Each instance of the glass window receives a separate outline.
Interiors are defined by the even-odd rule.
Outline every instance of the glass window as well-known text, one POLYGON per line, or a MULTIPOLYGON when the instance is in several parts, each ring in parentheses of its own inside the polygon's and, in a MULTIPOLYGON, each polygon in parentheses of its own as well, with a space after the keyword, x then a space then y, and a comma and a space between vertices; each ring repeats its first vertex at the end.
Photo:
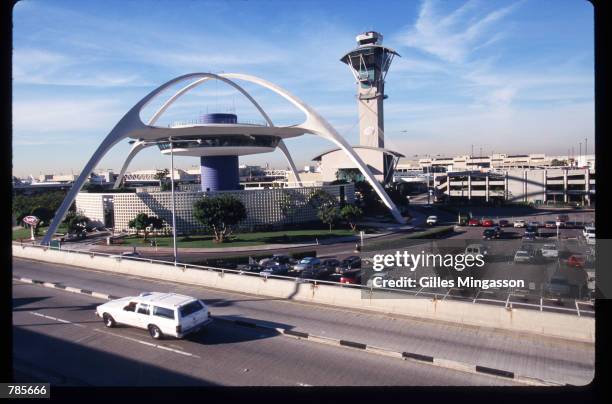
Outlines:
POLYGON ((174 310, 161 307, 153 306, 153 315, 166 318, 173 319, 175 318, 174 311, 174 310))
POLYGON ((144 314, 149 315, 149 305, 145 304, 140 304, 137 311, 140 314, 144 314))
POLYGON ((130 302, 125 308, 124 306, 124 310, 127 311, 131 312, 135 312, 135 311, 137 304, 136 302, 130 302))
POLYGON ((180 307, 179 312, 180 310, 181 316, 181 317, 185 317, 203 309, 203 306, 199 300, 194 300, 196 301, 191 302, 180 307))

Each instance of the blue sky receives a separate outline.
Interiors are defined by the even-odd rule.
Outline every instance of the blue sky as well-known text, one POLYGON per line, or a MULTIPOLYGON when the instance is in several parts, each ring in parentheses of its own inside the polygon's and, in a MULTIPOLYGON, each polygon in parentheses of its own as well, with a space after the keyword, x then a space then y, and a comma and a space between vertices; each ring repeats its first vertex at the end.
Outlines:
MULTIPOLYGON (((429 154, 455 155, 469 152, 473 143, 475 152, 537 153, 564 154, 587 137, 591 154, 594 146, 594 87, 593 9, 587 0, 459 1, 258 1, 248 0, 214 1, 29 1, 20 2, 14 7, 13 100, 13 174, 21 176, 43 172, 78 173, 104 137, 128 109, 155 87, 178 75, 196 71, 237 72, 256 75, 280 85, 310 104, 353 144, 358 143, 358 121, 354 78, 339 58, 355 46, 355 34, 375 29, 384 35, 384 44, 400 52, 387 75, 385 110, 386 146, 410 156, 429 154)), ((261 121, 254 108, 226 84, 212 82, 202 86, 173 105, 157 124, 164 125, 178 120, 195 118, 202 113, 235 110, 240 120, 261 121)), ((277 125, 303 122, 303 115, 280 97, 248 83, 241 83, 260 102, 277 125)), ((299 166, 310 163, 312 156, 333 146, 328 142, 310 135, 286 141, 299 166)), ((151 148, 135 158, 130 169, 167 167, 167 159, 151 148)), ((98 167, 118 170, 130 147, 126 142, 117 145, 98 167)), ((280 152, 240 158, 242 163, 286 166, 280 152)), ((186 168, 198 163, 197 158, 178 158, 177 167, 186 168)), ((158 105, 153 103, 142 115, 145 121, 158 105)))

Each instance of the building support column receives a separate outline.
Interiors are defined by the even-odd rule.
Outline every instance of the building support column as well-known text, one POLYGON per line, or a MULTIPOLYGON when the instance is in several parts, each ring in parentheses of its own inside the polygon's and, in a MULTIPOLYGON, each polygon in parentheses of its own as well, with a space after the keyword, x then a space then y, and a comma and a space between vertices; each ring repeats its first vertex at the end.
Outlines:
POLYGON ((486 202, 489 202, 489 173, 486 173, 485 182, 485 194, 486 202))
POLYGON ((547 169, 544 169, 544 177, 543 182, 544 186, 543 195, 543 203, 546 204, 547 202, 547 169))
POLYGON ((590 172, 588 166, 585 170, 585 198, 584 198, 586 203, 589 207, 591 206, 590 189, 590 172))
POLYGON ((468 200, 471 200, 472 192, 471 175, 468 175, 468 200))
POLYGON ((563 179, 563 183, 564 203, 567 203, 568 201, 568 173, 567 169, 564 169, 563 179))
POLYGON ((528 202, 528 198, 527 191, 528 190, 527 183, 527 171, 528 170, 524 169, 523 174, 523 200, 524 202, 528 202))
POLYGON ((508 173, 509 172, 505 171, 504 180, 504 201, 507 201, 508 199, 508 173))

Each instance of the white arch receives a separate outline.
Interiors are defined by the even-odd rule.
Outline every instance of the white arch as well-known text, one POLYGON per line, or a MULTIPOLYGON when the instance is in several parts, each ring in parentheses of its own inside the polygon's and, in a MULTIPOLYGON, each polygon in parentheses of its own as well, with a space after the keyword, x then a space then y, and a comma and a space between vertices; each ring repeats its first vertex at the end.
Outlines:
POLYGON ((306 119, 302 124, 297 126, 303 128, 307 132, 323 137, 333 142, 347 154, 360 170, 364 176, 390 210, 396 220, 403 225, 406 222, 393 202, 366 165, 343 137, 323 118, 313 109, 302 101, 302 100, 276 85, 260 78, 248 75, 235 73, 227 73, 221 75, 230 78, 240 79, 258 84, 273 91, 289 101, 306 114, 306 119))
POLYGON ((195 78, 215 78, 219 77, 240 79, 258 84, 279 94, 305 113, 307 119, 300 125, 296 125, 305 131, 325 138, 333 142, 345 152, 357 166, 399 223, 405 223, 405 219, 401 215, 395 205, 361 159, 341 135, 323 118, 304 102, 287 91, 267 81, 254 76, 234 73, 228 73, 217 75, 210 73, 192 73, 177 77, 165 83, 149 93, 129 110, 115 126, 98 147, 69 191, 56 213, 41 243, 47 245, 79 192, 92 171, 106 153, 119 141, 128 137, 136 131, 145 131, 152 128, 144 124, 140 117, 141 110, 164 90, 176 83, 195 78))
MULTIPOLYGON (((203 77, 195 81, 180 89, 165 102, 154 114, 148 122, 148 125, 154 125, 162 114, 178 99, 188 91, 205 82, 213 78, 223 81, 233 87, 246 97, 258 111, 262 116, 270 127, 274 127, 273 122, 256 100, 242 87, 227 78, 217 75, 211 73, 210 76, 203 77)), ((135 144, 128 155, 120 171, 113 188, 118 188, 132 159, 142 150, 148 146, 146 145, 138 147, 135 144)), ((290 154, 282 138, 277 146, 284 155, 299 185, 302 185, 299 173, 290 154)))

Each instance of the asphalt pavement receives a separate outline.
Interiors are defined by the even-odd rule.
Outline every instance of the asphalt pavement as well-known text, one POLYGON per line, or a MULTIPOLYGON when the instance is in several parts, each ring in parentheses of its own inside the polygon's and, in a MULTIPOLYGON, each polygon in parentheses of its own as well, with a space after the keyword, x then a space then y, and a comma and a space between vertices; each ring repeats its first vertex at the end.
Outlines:
POLYGON ((49 380, 53 385, 138 386, 325 386, 461 385, 513 385, 512 381, 484 375, 473 374, 341 348, 275 335, 262 329, 251 329, 217 321, 204 331, 182 340, 152 341, 146 331, 123 326, 107 329, 93 312, 100 299, 18 282, 13 284, 13 317, 14 363, 20 380, 49 380))
POLYGON ((254 296, 155 280, 150 280, 27 260, 14 259, 13 275, 43 280, 120 296, 134 295, 144 291, 172 291, 198 297, 207 302, 215 316, 253 320, 276 326, 335 338, 348 339, 389 349, 414 352, 464 362, 476 362, 482 365, 515 372, 525 376, 579 385, 586 384, 592 379, 594 370, 594 345, 521 335, 481 328, 467 327, 428 321, 381 315, 363 312, 254 296))

